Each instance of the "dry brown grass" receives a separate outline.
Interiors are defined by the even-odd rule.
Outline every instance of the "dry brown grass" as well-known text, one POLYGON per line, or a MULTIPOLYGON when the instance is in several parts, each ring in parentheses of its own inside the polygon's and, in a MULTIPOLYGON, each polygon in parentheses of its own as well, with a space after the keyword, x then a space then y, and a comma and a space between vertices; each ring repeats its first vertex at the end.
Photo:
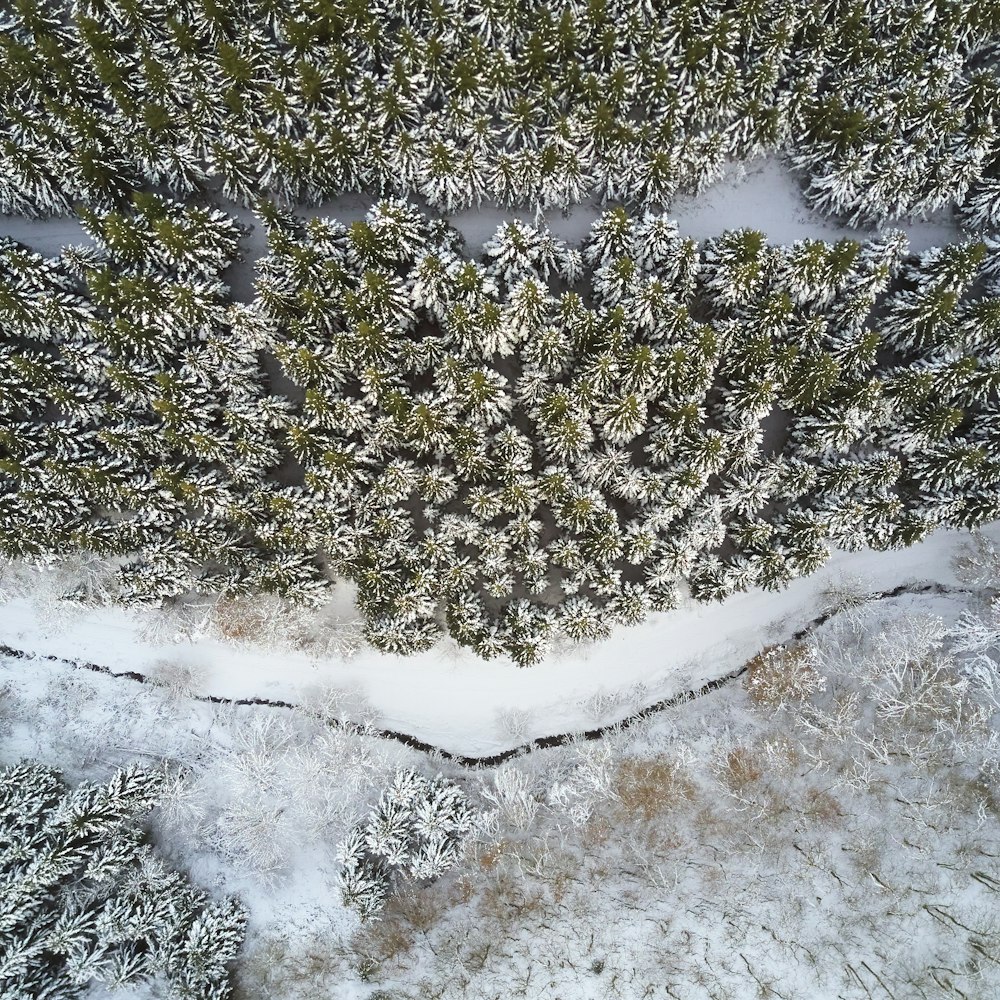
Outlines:
POLYGON ((365 925, 356 933, 352 942, 353 951, 380 966, 403 962, 413 949, 418 937, 426 935, 453 907, 463 902, 461 891, 454 891, 454 884, 450 880, 435 883, 429 886, 390 896, 377 921, 365 925))
POLYGON ((823 680, 813 665, 813 654, 811 648, 802 642, 788 646, 767 647, 747 663, 744 685, 752 702, 763 707, 776 708, 786 704, 800 703, 822 687, 823 680))
POLYGON ((371 976, 375 969, 380 969, 383 965, 396 962, 411 952, 416 942, 416 931, 406 921, 383 916, 378 921, 368 925, 359 932, 352 943, 355 951, 360 957, 359 964, 366 961, 372 969, 371 976))
POLYGON ((438 886, 432 886, 391 897, 387 902, 384 913, 384 921, 403 923, 418 932, 425 932, 438 921, 449 908, 448 895, 438 886))
POLYGON ((542 913, 546 906, 545 895, 534 882, 524 878, 519 871, 500 868, 485 881, 478 896, 477 905, 477 921, 480 926, 494 927, 500 935, 509 933, 512 927, 531 915, 542 913))
POLYGON ((809 819, 827 826, 832 825, 839 821, 843 815, 843 810, 839 801, 827 791, 813 788, 806 793, 803 813, 809 819))
POLYGON ((504 839, 488 844, 476 845, 472 854, 475 861, 483 871, 488 872, 494 869, 500 861, 510 850, 510 843, 504 839))
POLYGON ((610 820, 604 816, 595 813, 581 829, 581 842, 584 849, 590 851, 606 844, 612 837, 614 828, 610 820))
POLYGON ((722 778, 732 791, 742 791, 747 789, 760 781, 764 773, 762 765, 753 751, 746 747, 736 747, 729 751, 725 756, 722 768, 722 778))
POLYGON ((452 889, 452 905, 458 906, 466 904, 473 898, 479 887, 479 883, 478 876, 466 873, 463 873, 455 879, 452 889))
POLYGON ((696 788, 675 761, 663 754, 649 759, 627 758, 621 761, 612 779, 611 792, 619 807, 619 812, 632 817, 638 817, 649 823, 693 797, 696 788))
POLYGON ((226 638, 238 641, 251 641, 259 638, 273 617, 273 609, 268 608, 253 598, 232 598, 220 600, 213 609, 211 616, 212 623, 221 635, 226 638))
POLYGON ((538 871, 538 877, 550 894, 553 901, 558 904, 564 900, 575 885, 582 884, 579 855, 575 852, 556 850, 548 853, 538 871))
POLYGON ((283 935, 271 935, 254 938, 244 949, 236 966, 233 984, 232 1000, 271 1000, 276 997, 291 1000, 329 996, 343 978, 346 955, 342 950, 332 945, 328 936, 318 934, 312 938, 291 940, 283 935))

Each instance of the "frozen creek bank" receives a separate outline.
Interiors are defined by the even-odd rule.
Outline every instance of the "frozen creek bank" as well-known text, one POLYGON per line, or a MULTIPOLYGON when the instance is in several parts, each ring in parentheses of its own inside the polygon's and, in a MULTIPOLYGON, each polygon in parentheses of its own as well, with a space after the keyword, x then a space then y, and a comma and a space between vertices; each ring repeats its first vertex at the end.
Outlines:
MULTIPOLYGON (((864 594, 935 585, 960 586, 952 563, 969 542, 968 532, 941 531, 909 549, 893 552, 837 553, 823 569, 777 593, 758 591, 735 595, 717 605, 691 603, 672 612, 653 615, 642 625, 620 630, 601 644, 565 647, 528 670, 502 658, 485 663, 447 639, 422 655, 404 658, 363 649, 351 658, 317 658, 300 651, 273 650, 209 637, 172 642, 150 609, 70 608, 56 619, 51 602, 21 597, 0 606, 0 642, 30 653, 96 662, 115 672, 157 673, 165 663, 188 668, 200 695, 228 699, 262 699, 299 704, 321 687, 354 690, 372 706, 375 724, 461 756, 494 756, 522 743, 556 734, 591 730, 730 674, 766 646, 789 640, 843 593, 864 594)), ((1000 541, 1000 525, 983 533, 1000 541)), ((344 616, 349 615, 349 591, 344 587, 344 616)))
MULTIPOLYGON (((626 729, 663 711, 707 695, 737 680, 747 672, 748 664, 744 663, 725 674, 707 679, 699 687, 676 690, 669 696, 652 703, 644 702, 642 697, 648 693, 644 684, 639 683, 629 692, 630 698, 601 691, 583 705, 593 718, 608 717, 625 706, 630 714, 605 720, 596 728, 539 736, 489 754, 471 755, 452 751, 418 739, 408 732, 375 728, 371 719, 348 715, 339 724, 365 725, 367 735, 390 740, 420 752, 436 754, 461 766, 478 767, 495 767, 525 752, 569 745, 580 739, 591 740, 602 739, 612 732, 626 729)), ((136 670, 114 671, 104 665, 83 660, 23 650, 0 644, 0 656, 14 662, 42 663, 63 669, 89 671, 109 678, 156 686, 165 686, 169 681, 162 673, 144 674, 136 670)), ((937 583, 900 584, 891 590, 855 595, 865 600, 861 607, 870 608, 873 603, 892 600, 904 610, 908 604, 921 607, 929 601, 942 603, 968 593, 967 589, 937 583)), ((287 701, 257 697, 236 698, 211 694, 185 694, 194 701, 236 707, 255 707, 296 710, 305 707, 287 701)), ((850 614, 857 606, 851 602, 843 607, 825 609, 790 635, 781 637, 784 642, 805 640, 819 627, 843 614, 850 614)), ((527 714, 516 708, 498 714, 498 724, 512 740, 522 738, 521 727, 527 723, 527 714)), ((356 703, 367 710, 367 701, 356 703)), ((182 676, 185 680, 192 675, 186 671, 182 676)))

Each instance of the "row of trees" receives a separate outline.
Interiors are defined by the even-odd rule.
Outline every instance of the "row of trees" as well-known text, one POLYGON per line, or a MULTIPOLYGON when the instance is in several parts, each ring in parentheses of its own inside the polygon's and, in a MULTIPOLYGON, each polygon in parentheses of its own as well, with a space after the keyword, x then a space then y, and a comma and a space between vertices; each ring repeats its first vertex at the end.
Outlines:
POLYGON ((141 839, 140 821, 158 800, 164 775, 132 767, 118 772, 108 782, 67 789, 57 771, 36 764, 23 763, 0 771, 0 994, 14 999, 79 997, 93 981, 114 988, 158 978, 176 1000, 224 1000, 230 993, 227 965, 235 956, 243 940, 245 913, 235 901, 213 903, 178 874, 165 868, 141 839))
POLYGON ((679 190, 700 190, 718 177, 725 161, 783 149, 803 175, 813 205, 855 219, 878 220, 960 204, 972 226, 1000 225, 996 52, 1000 3, 966 0, 893 3, 689 0, 665 5, 608 0, 573 5, 457 0, 380 5, 258 0, 221 6, 194 0, 154 0, 141 4, 105 0, 20 0, 0 17, 0 213, 67 213, 78 199, 100 209, 120 205, 131 191, 161 185, 182 196, 219 182, 227 196, 245 202, 267 192, 297 204, 351 191, 418 195, 448 212, 490 198, 504 205, 566 206, 593 195, 644 206, 668 204, 679 190))
POLYGON ((196 591, 241 595, 263 591, 319 602, 337 575, 354 580, 369 639, 387 652, 411 652, 432 644, 442 628, 486 658, 501 652, 532 663, 555 635, 588 640, 674 604, 687 586, 702 600, 752 587, 778 588, 824 563, 830 546, 887 548, 911 543, 941 524, 970 527, 1000 517, 1000 308, 997 247, 975 239, 911 257, 900 232, 868 242, 769 244, 761 233, 737 229, 699 246, 664 216, 607 211, 579 250, 520 222, 500 227, 478 261, 464 256, 457 232, 401 201, 384 202, 351 226, 269 212, 269 253, 258 265, 253 302, 231 304, 219 276, 238 247, 239 229, 227 216, 144 196, 130 213, 95 214, 88 222, 97 248, 71 248, 49 262, 8 242, 0 257, 0 552, 15 557, 81 549, 122 558, 123 599, 165 600, 196 591))

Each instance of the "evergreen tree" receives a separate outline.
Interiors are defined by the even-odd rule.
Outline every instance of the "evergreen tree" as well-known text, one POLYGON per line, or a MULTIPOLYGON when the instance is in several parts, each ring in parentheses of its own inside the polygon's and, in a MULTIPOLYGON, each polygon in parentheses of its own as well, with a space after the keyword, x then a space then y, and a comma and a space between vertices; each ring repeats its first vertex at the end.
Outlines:
POLYGON ((245 914, 234 900, 214 904, 159 862, 140 838, 136 823, 156 802, 163 776, 131 768, 118 772, 106 785, 85 785, 68 792, 55 770, 25 763, 0 771, 0 874, 4 918, 0 935, 0 986, 6 996, 76 997, 92 980, 116 986, 162 977, 174 997, 215 1000, 229 995, 227 967, 242 943, 245 914))
POLYGON ((428 780, 411 769, 397 772, 366 820, 352 831, 340 846, 339 855, 342 865, 340 880, 344 902, 357 910, 363 921, 376 918, 388 896, 404 878, 421 882, 432 881, 457 862, 462 839, 472 828, 474 815, 460 789, 440 776, 428 780))
POLYGON ((766 244, 765 236, 758 231, 736 230, 707 242, 705 253, 705 283, 720 307, 737 310, 746 309, 761 295, 771 278, 778 259, 774 250, 766 244))

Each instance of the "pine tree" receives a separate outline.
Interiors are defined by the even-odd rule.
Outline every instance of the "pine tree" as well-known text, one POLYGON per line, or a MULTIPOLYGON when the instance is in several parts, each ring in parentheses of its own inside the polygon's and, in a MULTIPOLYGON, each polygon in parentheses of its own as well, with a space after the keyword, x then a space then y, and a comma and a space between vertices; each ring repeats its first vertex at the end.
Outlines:
POLYGON ((962 205, 962 214, 966 225, 972 230, 995 230, 1000 227, 1000 178, 992 177, 984 177, 972 186, 962 205))
POLYGON ((489 260, 488 271, 510 287, 525 278, 537 276, 546 281, 553 275, 559 275, 570 281, 580 272, 572 251, 546 230, 539 230, 516 221, 501 226, 483 248, 489 260))
POLYGON ((552 614, 525 600, 515 600, 507 604, 501 616, 499 624, 499 637, 505 651, 520 666, 529 666, 539 661, 547 651, 552 628, 552 614))
POLYGON ((584 247, 583 253, 584 261, 590 266, 595 268, 606 265, 623 257, 632 257, 635 252, 635 246, 632 223, 624 209, 614 209, 602 214, 592 225, 589 239, 584 247))
POLYGON ((833 245, 817 240, 795 241, 787 252, 776 280, 791 296, 796 305, 822 307, 830 304, 852 276, 854 264, 861 246, 853 240, 842 240, 833 245))
POLYGON ((375 919, 390 893, 404 879, 425 882, 436 878, 457 862, 462 841, 472 828, 475 815, 458 787, 439 776, 429 780, 411 769, 397 772, 365 822, 356 827, 340 846, 339 855, 342 865, 340 880, 344 902, 358 911, 362 920, 375 919))
POLYGON ((879 328, 896 348, 905 352, 914 352, 940 344, 950 343, 954 336, 957 307, 962 295, 979 276, 986 254, 986 244, 981 241, 970 241, 929 251, 921 256, 917 265, 906 270, 905 277, 916 286, 898 292, 890 298, 885 318, 879 328))
POLYGON ((721 237, 707 241, 704 256, 705 285, 718 302, 718 308, 739 311, 752 305, 763 293, 771 279, 777 262, 777 253, 767 245, 764 233, 748 230, 728 231, 721 237))
POLYGON ((78 996, 91 980, 114 986, 162 977, 175 995, 200 1000, 218 1000, 229 995, 227 967, 242 943, 245 913, 234 900, 215 905, 176 874, 165 869, 140 840, 136 823, 156 803, 163 775, 131 768, 117 772, 106 785, 85 785, 69 792, 55 770, 24 763, 0 771, 0 872, 5 918, 0 938, 0 989, 12 996, 78 996))

